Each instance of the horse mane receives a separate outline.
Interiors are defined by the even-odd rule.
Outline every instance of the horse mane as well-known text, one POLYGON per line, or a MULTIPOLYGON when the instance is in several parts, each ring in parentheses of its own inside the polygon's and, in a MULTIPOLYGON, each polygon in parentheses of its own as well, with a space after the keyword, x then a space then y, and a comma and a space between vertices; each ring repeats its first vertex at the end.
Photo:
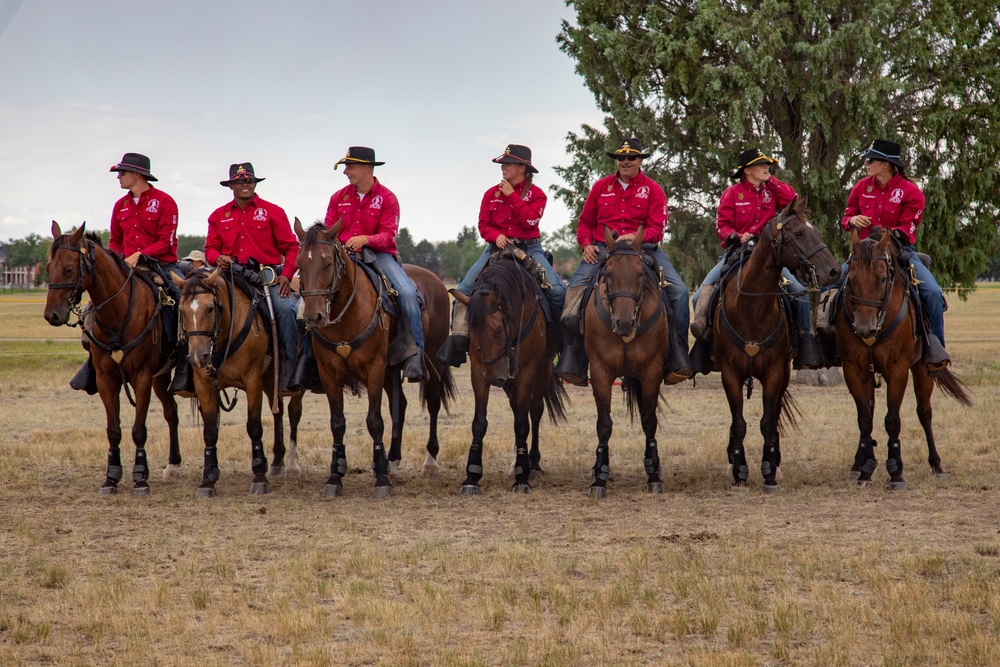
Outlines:
POLYGON ((319 235, 328 229, 325 224, 317 222, 306 231, 306 235, 301 245, 308 245, 317 243, 319 235))
MULTIPOLYGON (((885 232, 884 228, 878 227, 872 227, 868 237, 861 241, 855 250, 856 257, 862 264, 871 265, 877 258, 875 248, 882 238, 885 232)), ((895 241, 893 238, 888 244, 890 256, 893 258, 894 262, 898 259, 898 252, 895 241)))
POLYGON ((197 291, 215 292, 213 286, 208 283, 207 279, 211 272, 204 267, 195 270, 188 276, 182 292, 182 296, 190 296, 197 291))
POLYGON ((486 304, 486 296, 495 292, 500 310, 505 313, 513 313, 521 306, 526 296, 534 297, 533 287, 528 282, 528 276, 514 260, 500 259, 489 264, 480 274, 476 281, 475 287, 468 306, 468 319, 470 330, 480 330, 490 310, 486 304))

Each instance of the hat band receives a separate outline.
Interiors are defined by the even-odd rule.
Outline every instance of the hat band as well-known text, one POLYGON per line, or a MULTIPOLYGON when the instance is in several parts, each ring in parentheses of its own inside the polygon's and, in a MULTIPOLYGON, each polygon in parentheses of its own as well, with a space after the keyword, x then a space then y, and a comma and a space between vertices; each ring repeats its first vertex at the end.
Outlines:
POLYGON ((642 153, 642 150, 634 149, 630 146, 627 145, 620 148, 615 151, 616 154, 625 154, 638 153, 636 154, 642 153))
POLYGON ((894 155, 888 154, 873 148, 869 148, 865 153, 874 153, 882 156, 888 158, 896 159, 900 159, 901 156, 898 154, 894 155))

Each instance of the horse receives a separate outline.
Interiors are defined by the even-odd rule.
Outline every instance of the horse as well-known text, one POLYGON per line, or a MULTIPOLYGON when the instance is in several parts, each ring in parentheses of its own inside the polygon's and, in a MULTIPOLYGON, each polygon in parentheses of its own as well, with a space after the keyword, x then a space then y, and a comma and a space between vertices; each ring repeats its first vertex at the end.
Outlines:
POLYGON ((178 439, 178 417, 175 399, 168 389, 175 345, 166 339, 160 312, 162 307, 157 288, 134 272, 120 256, 103 248, 99 236, 85 232, 85 224, 71 234, 64 234, 54 220, 51 227, 53 240, 48 252, 47 269, 49 280, 44 317, 51 326, 67 325, 70 313, 76 314, 79 320, 70 326, 82 325, 79 303, 84 291, 90 296, 93 331, 84 330, 89 339, 99 396, 105 408, 109 448, 105 481, 100 488, 100 495, 115 494, 122 475, 121 444, 120 391, 125 385, 126 396, 135 409, 131 436, 136 449, 132 474, 134 495, 150 494, 148 461, 145 449, 147 438, 146 420, 152 391, 160 401, 169 432, 169 465, 179 466, 181 462, 178 439))
POLYGON ((766 224, 747 261, 722 285, 713 318, 714 354, 718 363, 731 414, 731 424, 727 452, 734 485, 746 486, 749 475, 744 446, 746 422, 743 416, 742 387, 746 387, 747 400, 751 397, 754 377, 761 382, 763 411, 759 426, 764 441, 761 465, 765 493, 779 490, 780 439, 786 421, 795 428, 797 407, 788 390, 791 371, 791 335, 788 317, 781 303, 780 286, 782 268, 808 272, 810 287, 833 284, 840 278, 840 265, 835 259, 808 218, 804 204, 794 197, 788 205, 766 224))
MULTIPOLYGON (((224 272, 221 268, 197 270, 186 279, 173 276, 174 282, 181 288, 179 336, 187 340, 189 360, 193 369, 195 390, 203 420, 203 437, 205 445, 203 476, 195 495, 201 499, 216 496, 215 486, 220 474, 217 451, 221 410, 230 411, 235 405, 235 399, 227 406, 221 398, 221 390, 227 388, 241 389, 246 393, 247 411, 246 431, 251 441, 252 470, 254 477, 249 490, 253 494, 269 493, 268 466, 262 443, 263 431, 261 417, 262 395, 266 394, 274 409, 274 426, 272 474, 285 474, 283 424, 284 403, 280 397, 275 397, 274 367, 270 360, 277 350, 268 351, 273 342, 256 303, 237 285, 233 266, 224 272)), ((292 393, 289 403, 290 445, 288 470, 301 475, 297 450, 297 427, 301 417, 303 391, 292 393)))
MULTIPOLYGON (((345 386, 355 392, 365 390, 368 396, 367 429, 373 444, 374 497, 387 498, 393 494, 391 475, 401 459, 402 432, 407 404, 398 364, 390 364, 390 344, 395 328, 395 319, 389 316, 381 302, 380 292, 338 239, 341 221, 329 228, 321 224, 314 225, 306 232, 297 218, 294 227, 301 244, 297 262, 299 268, 304 321, 311 336, 321 382, 329 403, 333 438, 331 472, 323 491, 323 497, 333 498, 343 494, 343 478, 347 473, 343 392, 345 386), (388 396, 392 426, 390 449, 387 457, 383 443, 384 424, 381 412, 381 395, 384 390, 388 396)), ((437 474, 439 445, 437 434, 438 413, 455 395, 455 383, 448 365, 435 358, 448 333, 450 302, 445 286, 437 276, 422 267, 404 264, 404 269, 425 297, 425 311, 422 316, 425 335, 425 353, 429 378, 421 382, 421 400, 428 409, 430 425, 422 474, 426 476, 437 474)))
POLYGON ((584 345, 590 365, 591 385, 597 411, 597 431, 598 443, 589 496, 599 499, 606 497, 610 472, 609 445, 613 424, 610 413, 612 387, 616 378, 621 378, 629 415, 633 420, 638 411, 645 438, 644 465, 647 476, 647 492, 662 493, 664 489, 656 439, 657 420, 664 359, 669 350, 669 313, 660 294, 658 281, 646 263, 642 246, 645 226, 640 224, 632 240, 617 241, 606 226, 604 234, 607 249, 595 279, 593 294, 584 308, 584 345))
POLYGON ((972 400, 948 367, 931 377, 922 361, 918 333, 919 324, 916 307, 909 288, 910 276, 908 269, 900 264, 899 252, 889 233, 878 234, 881 228, 874 228, 871 236, 861 241, 856 230, 851 230, 852 253, 848 263, 848 272, 841 294, 840 308, 836 310, 836 347, 842 363, 845 381, 856 405, 860 439, 850 474, 859 486, 870 485, 872 475, 877 466, 874 451, 877 442, 871 438, 875 405, 875 390, 881 383, 876 375, 885 379, 887 408, 884 424, 888 437, 886 466, 892 490, 906 490, 900 442, 901 421, 899 411, 911 373, 917 404, 917 415, 924 432, 928 449, 928 464, 939 478, 946 479, 933 436, 931 398, 936 382, 945 394, 968 406, 972 400))
POLYGON ((541 473, 539 446, 539 423, 546 407, 553 425, 565 420, 564 401, 566 394, 561 382, 554 374, 553 360, 559 349, 553 327, 548 325, 542 303, 545 298, 534 279, 520 263, 501 250, 496 257, 479 275, 472 295, 467 296, 454 289, 449 292, 468 309, 470 345, 471 380, 475 399, 475 411, 472 426, 472 438, 466 468, 467 477, 460 488, 461 495, 479 495, 479 482, 483 475, 482 456, 483 441, 488 427, 487 410, 491 386, 503 387, 514 415, 515 479, 511 491, 518 493, 531 493, 530 476, 541 473), (527 440, 530 430, 531 446, 529 453, 527 440))

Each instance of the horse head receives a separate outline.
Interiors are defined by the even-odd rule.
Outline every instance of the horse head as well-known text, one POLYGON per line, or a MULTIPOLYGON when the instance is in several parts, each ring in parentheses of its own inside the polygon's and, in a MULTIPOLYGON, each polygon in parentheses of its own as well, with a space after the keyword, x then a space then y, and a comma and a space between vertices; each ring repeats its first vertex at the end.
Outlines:
POLYGON ((767 228, 778 263, 794 272, 798 272, 808 277, 807 283, 823 286, 834 284, 840 279, 841 267, 823 241, 818 231, 809 220, 804 200, 793 197, 789 204, 768 223, 767 228))
POLYGON ((873 344, 878 333, 883 326, 893 292, 897 282, 902 286, 905 282, 896 280, 898 255, 890 233, 883 233, 880 238, 875 234, 861 241, 856 230, 852 230, 852 254, 848 264, 847 280, 845 284, 846 298, 853 311, 851 315, 854 332, 868 344, 873 344))
POLYGON ((343 276, 347 258, 345 249, 338 239, 342 223, 342 219, 328 229, 321 222, 314 225, 306 231, 297 217, 293 226, 301 245, 297 261, 300 278, 300 295, 303 300, 303 318, 308 327, 322 328, 330 323, 329 316, 330 305, 338 289, 338 284, 343 276))
POLYGON ((216 268, 209 273, 204 269, 197 270, 186 279, 181 278, 171 273, 171 277, 181 290, 181 298, 178 306, 179 316, 179 337, 188 339, 188 358, 194 368, 205 368, 210 366, 216 338, 220 330, 225 313, 219 297, 219 281, 220 269, 216 268))
POLYGON ((46 267, 49 280, 44 318, 53 326, 65 325, 68 320, 69 315, 78 304, 82 295, 88 288, 93 279, 93 264, 92 249, 85 236, 85 222, 73 234, 63 234, 57 222, 53 220, 51 228, 53 241, 49 249, 46 267))
POLYGON ((610 229, 606 226, 604 234, 607 247, 602 275, 605 291, 604 297, 611 320, 613 332, 627 342, 631 341, 639 324, 639 315, 643 298, 648 291, 656 292, 655 287, 650 291, 650 277, 645 269, 641 248, 644 236, 644 224, 640 224, 632 240, 617 240, 613 238, 610 229))

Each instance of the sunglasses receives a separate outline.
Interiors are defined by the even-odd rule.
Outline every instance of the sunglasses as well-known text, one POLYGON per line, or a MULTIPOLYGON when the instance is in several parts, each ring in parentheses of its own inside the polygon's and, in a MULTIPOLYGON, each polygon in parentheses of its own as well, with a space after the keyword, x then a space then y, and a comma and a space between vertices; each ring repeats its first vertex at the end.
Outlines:
POLYGON ((615 158, 618 162, 627 161, 631 162, 639 159, 638 156, 616 156, 615 158))

